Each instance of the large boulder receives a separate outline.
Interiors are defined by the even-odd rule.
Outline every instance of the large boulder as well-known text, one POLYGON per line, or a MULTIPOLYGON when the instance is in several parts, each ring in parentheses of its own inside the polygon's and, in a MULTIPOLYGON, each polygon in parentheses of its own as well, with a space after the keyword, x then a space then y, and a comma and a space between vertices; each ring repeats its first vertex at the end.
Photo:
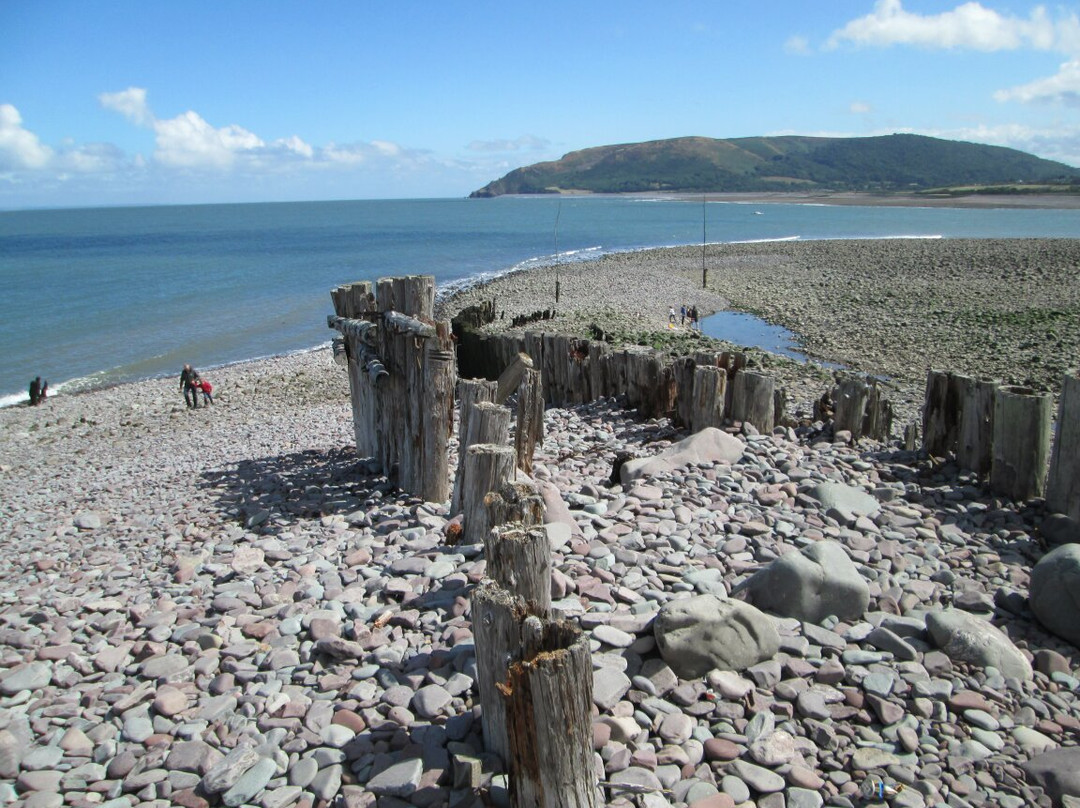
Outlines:
POLYGON ((1025 680, 1033 679, 1032 667, 1029 661, 1003 632, 985 620, 961 609, 948 609, 938 612, 930 612, 927 616, 927 630, 935 645, 951 658, 980 668, 995 667, 1005 676, 1025 680))
POLYGON ((1075 519, 1065 514, 1053 513, 1046 516, 1039 526, 1040 534, 1048 545, 1055 546, 1066 544, 1080 544, 1080 519, 1075 519))
POLYGON ((622 466, 619 473, 623 485, 627 485, 637 479, 684 467, 692 464, 707 463, 733 464, 741 458, 745 445, 742 440, 719 429, 712 427, 707 427, 681 441, 673 444, 656 456, 645 458, 637 458, 626 461, 622 466))
POLYGON ((758 608, 811 623, 819 623, 829 615, 852 620, 861 618, 868 608, 870 596, 868 583, 860 574, 841 544, 833 541, 817 541, 798 552, 783 555, 753 575, 746 584, 750 601, 758 608))
POLYGON ((659 611, 654 622, 654 633, 662 658, 680 678, 688 679, 700 677, 714 669, 742 671, 775 655, 779 649, 779 635, 773 619, 750 604, 735 600, 724 599, 712 593, 668 602, 659 611))
POLYGON ((1063 544, 1044 556, 1032 569, 1029 587, 1029 602, 1031 610, 1038 620, 1048 631, 1080 648, 1080 544, 1063 544))
POLYGON ((1028 782, 1041 787, 1058 805, 1064 796, 1080 797, 1080 747, 1073 746, 1055 749, 1036 756, 1020 765, 1027 776, 1028 782))
POLYGON ((870 516, 876 514, 880 508, 880 502, 873 496, 858 488, 838 482, 826 481, 817 484, 805 492, 808 496, 819 501, 824 511, 834 509, 850 520, 857 516, 870 516))

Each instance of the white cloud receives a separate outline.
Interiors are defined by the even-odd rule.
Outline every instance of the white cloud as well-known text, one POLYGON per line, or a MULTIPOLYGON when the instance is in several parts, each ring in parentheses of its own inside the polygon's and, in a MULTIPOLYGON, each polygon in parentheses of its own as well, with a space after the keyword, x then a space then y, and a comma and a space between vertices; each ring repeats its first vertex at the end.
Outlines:
POLYGON ((784 51, 790 54, 799 55, 808 55, 811 51, 809 41, 805 36, 799 35, 793 35, 783 44, 784 51))
POLYGON ((1080 107, 1080 58, 1062 64, 1057 74, 1022 85, 995 93, 995 99, 1002 102, 1011 101, 1018 101, 1022 103, 1051 102, 1060 102, 1066 105, 1080 107))
POLYGON ((232 125, 220 128, 214 128, 195 112, 188 111, 170 120, 154 120, 153 127, 156 137, 155 159, 166 165, 189 167, 229 167, 240 155, 263 147, 264 143, 258 136, 238 126, 232 125))
POLYGON ((466 148, 471 151, 490 153, 513 152, 530 152, 541 151, 549 147, 550 142, 545 139, 531 135, 524 135, 514 139, 500 139, 484 141, 471 141, 466 148))
POLYGON ((845 43, 863 46, 909 45, 935 49, 970 49, 990 52, 1025 48, 1074 54, 1080 52, 1080 20, 1074 12, 1053 21, 1042 6, 1037 6, 1027 18, 1003 15, 976 2, 966 2, 951 10, 932 15, 923 15, 904 10, 901 0, 877 0, 872 13, 852 21, 832 34, 826 47, 836 47, 845 43))
POLYGON ((850 104, 849 110, 852 114, 863 115, 871 113, 874 110, 870 104, 863 102, 855 101, 850 104))
POLYGON ((139 126, 152 126, 154 117, 147 103, 147 91, 143 88, 132 87, 125 90, 113 93, 103 93, 98 96, 99 103, 105 108, 118 112, 139 126))
POLYGON ((22 126, 22 118, 17 108, 10 104, 0 104, 0 170, 38 169, 45 167, 53 157, 53 150, 41 143, 37 135, 22 126))

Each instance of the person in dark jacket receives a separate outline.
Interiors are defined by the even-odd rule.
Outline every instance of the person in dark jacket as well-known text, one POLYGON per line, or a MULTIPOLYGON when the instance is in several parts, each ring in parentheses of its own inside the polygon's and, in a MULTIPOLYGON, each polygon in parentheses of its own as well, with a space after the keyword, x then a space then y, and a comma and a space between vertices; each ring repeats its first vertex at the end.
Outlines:
POLYGON ((184 398, 186 403, 189 408, 198 408, 198 390, 196 384, 199 376, 189 363, 185 365, 180 376, 180 387, 183 392, 184 398))
POLYGON ((30 404, 35 406, 39 403, 41 387, 41 379, 40 376, 30 382, 29 387, 29 398, 30 404))

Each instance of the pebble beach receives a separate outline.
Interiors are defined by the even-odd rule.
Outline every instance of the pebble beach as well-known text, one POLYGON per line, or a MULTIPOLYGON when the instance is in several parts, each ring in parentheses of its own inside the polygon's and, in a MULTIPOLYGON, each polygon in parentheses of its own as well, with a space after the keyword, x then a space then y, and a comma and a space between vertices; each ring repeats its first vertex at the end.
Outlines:
MULTIPOLYGON (((508 805, 506 773, 483 752, 468 597, 485 572, 482 548, 447 541, 448 508, 404 495, 353 449, 347 376, 325 348, 213 369, 215 405, 186 409, 175 378, 146 381, 0 410, 0 802, 34 807, 385 806, 508 805), (481 789, 455 782, 455 760, 480 759, 481 789)), ((533 476, 559 490, 565 509, 552 536, 553 602, 590 635, 594 672, 592 737, 603 805, 651 808, 803 808, 883 804, 894 806, 1069 805, 1080 792, 1080 661, 1075 647, 1044 630, 1026 603, 1032 567, 1048 550, 1041 502, 1016 503, 990 495, 975 479, 885 444, 852 444, 814 424, 735 436, 744 444, 737 462, 689 465, 616 486, 608 481, 617 454, 651 457, 687 436, 665 419, 645 420, 607 400, 571 409, 548 409, 533 476), (679 678, 659 652, 653 620, 665 605, 700 595, 737 599, 749 579, 772 562, 823 541, 840 545, 866 584, 870 604, 858 617, 770 618, 779 638, 776 654, 744 669, 679 678), (1010 651, 994 660, 958 652, 938 627, 967 616, 994 623, 1010 651), (873 498, 874 508, 828 507, 809 493, 827 483, 873 498)), ((554 326, 572 331, 664 331, 669 305, 688 300, 707 313, 733 305, 795 330, 812 356, 890 379, 900 412, 915 419, 928 366, 1055 389, 1080 360, 1080 242, 1072 240, 902 241, 716 245, 709 290, 700 290, 701 248, 628 253, 558 268, 563 298, 554 326)), ((489 298, 509 317, 552 307, 552 268, 513 274, 441 302, 445 314, 489 298)), ((759 356, 799 393, 788 400, 802 408, 824 391, 832 374, 819 366, 759 356)))

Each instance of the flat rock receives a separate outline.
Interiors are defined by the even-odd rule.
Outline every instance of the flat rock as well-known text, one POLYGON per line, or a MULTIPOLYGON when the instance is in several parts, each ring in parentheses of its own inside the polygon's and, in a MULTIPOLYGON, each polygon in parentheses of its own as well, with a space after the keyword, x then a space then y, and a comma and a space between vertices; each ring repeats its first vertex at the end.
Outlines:
POLYGON ((851 520, 858 516, 872 516, 880 510, 880 502, 872 495, 860 489, 838 482, 821 482, 809 489, 807 494, 821 503, 823 510, 835 509, 844 514, 851 520))
POLYGON ((694 464, 712 464, 717 463, 729 465, 739 461, 746 446, 740 439, 714 427, 707 427, 683 440, 673 444, 657 455, 647 458, 634 458, 624 463, 620 471, 621 482, 625 487, 638 479, 667 472, 694 464))
POLYGON ((741 671, 774 656, 779 649, 779 634, 772 619, 753 606, 739 601, 722 599, 714 595, 699 595, 689 598, 670 601, 661 608, 654 623, 654 634, 662 657, 677 675, 684 679, 702 676, 714 669, 741 671))
POLYGON ((1028 681, 1033 675, 1031 664, 1002 631, 981 618, 958 609, 947 609, 939 612, 932 612, 927 615, 927 629, 935 644, 951 658, 979 667, 995 667, 1005 675, 1028 681))
POLYGON ((810 623, 820 623, 825 617, 834 616, 849 620, 861 618, 869 604, 869 586, 859 573, 843 546, 837 542, 825 540, 812 543, 800 551, 783 555, 752 576, 746 585, 750 600, 759 608, 810 623))

